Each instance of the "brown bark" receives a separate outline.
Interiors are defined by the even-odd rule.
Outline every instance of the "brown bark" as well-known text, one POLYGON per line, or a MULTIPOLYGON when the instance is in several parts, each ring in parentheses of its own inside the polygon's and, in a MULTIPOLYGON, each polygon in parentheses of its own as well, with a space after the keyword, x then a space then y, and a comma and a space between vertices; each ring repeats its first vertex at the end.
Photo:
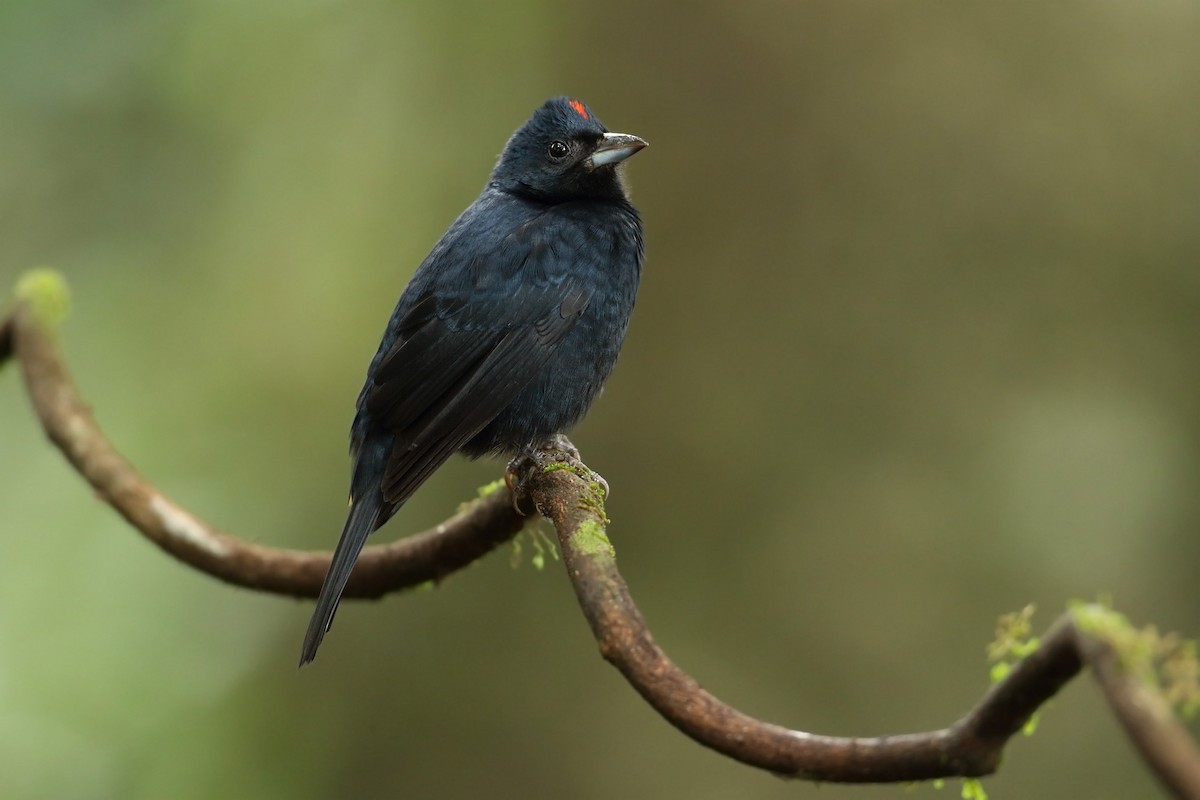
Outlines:
MULTIPOLYGON (((878 737, 832 737, 808 733, 757 720, 721 702, 680 669, 659 649, 618 571, 599 488, 569 468, 532 468, 521 483, 522 496, 554 523, 571 583, 603 655, 667 721, 696 741, 741 762, 785 776, 835 782, 905 782, 945 777, 987 775, 998 767, 1004 746, 1038 708, 1088 665, 1134 745, 1154 773, 1175 796, 1200 800, 1200 752, 1157 691, 1126 666, 1104 631, 1079 621, 1101 615, 1098 609, 1076 609, 1055 622, 1032 654, 1022 660, 963 717, 943 730, 878 737)), ((0 324, 0 364, 13 357, 20 362, 30 398, 48 436, 100 496, 126 518, 136 530, 183 563, 227 582, 268 592, 305 597, 317 594, 330 555, 259 546, 217 530, 181 508, 138 474, 103 436, 66 372, 49 323, 39 318, 29 302, 20 302, 0 324)), ((499 491, 477 501, 432 530, 364 551, 346 592, 346 597, 371 597, 445 576, 517 534, 526 520, 514 511, 508 491, 499 491)))

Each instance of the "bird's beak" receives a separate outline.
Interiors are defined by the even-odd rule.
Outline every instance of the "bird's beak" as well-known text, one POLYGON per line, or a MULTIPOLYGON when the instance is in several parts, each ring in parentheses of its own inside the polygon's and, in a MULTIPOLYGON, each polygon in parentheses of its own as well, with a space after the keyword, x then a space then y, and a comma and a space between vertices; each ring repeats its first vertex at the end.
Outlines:
POLYGON ((587 160, 587 164, 592 168, 619 163, 647 146, 647 142, 637 136, 628 134, 606 132, 596 148, 587 160))

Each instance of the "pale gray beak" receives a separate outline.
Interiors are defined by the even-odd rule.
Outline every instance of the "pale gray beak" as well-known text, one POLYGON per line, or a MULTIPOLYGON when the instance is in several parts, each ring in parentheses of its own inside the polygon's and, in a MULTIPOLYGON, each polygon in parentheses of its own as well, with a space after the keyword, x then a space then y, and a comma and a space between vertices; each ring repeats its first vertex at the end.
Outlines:
POLYGON ((595 150, 586 160, 587 165, 592 168, 619 163, 647 146, 647 142, 634 135, 608 132, 603 134, 603 138, 595 150))

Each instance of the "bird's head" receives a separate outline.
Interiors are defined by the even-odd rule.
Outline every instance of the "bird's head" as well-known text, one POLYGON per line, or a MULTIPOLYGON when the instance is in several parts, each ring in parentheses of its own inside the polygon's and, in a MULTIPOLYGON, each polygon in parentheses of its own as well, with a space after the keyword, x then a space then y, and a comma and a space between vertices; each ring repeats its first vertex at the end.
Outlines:
POLYGON ((646 146, 646 142, 637 136, 610 132, 596 116, 579 100, 561 97, 546 101, 510 138, 492 175, 492 183, 502 189, 549 202, 588 198, 624 198, 624 191, 616 168, 620 163, 646 146))

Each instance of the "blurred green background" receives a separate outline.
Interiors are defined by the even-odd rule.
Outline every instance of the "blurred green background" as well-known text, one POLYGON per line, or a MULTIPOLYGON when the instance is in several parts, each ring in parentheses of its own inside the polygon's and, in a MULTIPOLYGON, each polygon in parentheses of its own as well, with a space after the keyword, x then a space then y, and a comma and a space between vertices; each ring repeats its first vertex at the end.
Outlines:
MULTIPOLYGON (((630 163, 629 180, 647 225, 648 261, 637 310, 615 378, 574 439, 613 488, 611 531, 625 575, 662 645, 709 689, 752 714, 819 733, 871 735, 942 727, 967 709, 988 685, 984 651, 998 614, 1037 602, 1041 629, 1072 599, 1108 594, 1135 620, 1200 634, 1200 47, 1200 7, 1190 2, 845 3, 475 3, 10 0, 0 5, 0 291, 31 265, 51 264, 68 275, 76 304, 62 335, 66 355, 101 425, 144 474, 200 516, 260 543, 331 548, 344 518, 347 430, 364 370, 400 289, 442 230, 476 196, 507 137, 547 95, 580 95, 613 129, 641 134, 653 146, 630 163)), ((703 750, 669 728, 600 660, 557 563, 540 573, 500 552, 434 590, 345 605, 314 667, 294 669, 309 604, 233 589, 180 566, 125 528, 41 438, 13 368, 0 374, 0 796, 7 798, 413 797, 876 798, 904 796, 902 787, 822 787, 779 781, 703 750)), ((994 798, 1140 798, 1160 795, 1087 679, 1074 682, 986 784, 994 798)), ((437 522, 502 466, 455 460, 380 535, 388 538, 437 522)), ((915 788, 913 797, 955 797, 958 789, 915 788)))

